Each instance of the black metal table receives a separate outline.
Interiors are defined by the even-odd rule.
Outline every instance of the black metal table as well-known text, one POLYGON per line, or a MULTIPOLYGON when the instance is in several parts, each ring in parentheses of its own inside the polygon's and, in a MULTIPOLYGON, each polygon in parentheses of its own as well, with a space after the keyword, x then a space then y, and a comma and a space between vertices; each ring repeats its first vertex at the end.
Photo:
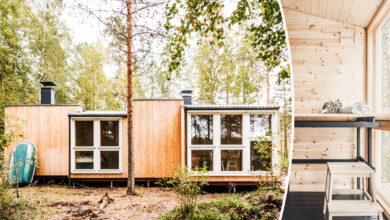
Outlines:
POLYGON ((375 121, 375 117, 357 117, 355 121, 312 121, 296 120, 294 125, 297 129, 297 127, 309 127, 316 128, 314 127, 327 128, 356 128, 357 135, 356 144, 356 159, 292 159, 292 164, 323 164, 329 162, 351 162, 362 161, 368 164, 371 168, 376 169, 372 165, 372 129, 380 127, 380 123, 375 121), (360 155, 360 128, 367 128, 367 161, 360 155))

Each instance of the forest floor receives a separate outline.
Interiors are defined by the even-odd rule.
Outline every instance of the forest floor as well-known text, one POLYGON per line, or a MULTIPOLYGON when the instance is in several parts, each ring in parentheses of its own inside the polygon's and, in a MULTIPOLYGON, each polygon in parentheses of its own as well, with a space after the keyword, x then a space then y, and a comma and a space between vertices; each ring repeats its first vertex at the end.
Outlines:
MULTIPOLYGON (((29 218, 42 219, 89 219, 93 218, 102 219, 155 219, 160 215, 172 209, 179 204, 175 194, 171 188, 153 187, 136 187, 137 196, 126 196, 126 187, 115 187, 111 189, 110 187, 104 187, 70 188, 66 186, 50 185, 41 185, 43 186, 24 187, 20 189, 20 197, 29 200, 35 204, 36 209, 29 218), (114 200, 101 210, 99 201, 106 193, 114 200)), ((215 199, 229 195, 225 193, 208 193, 200 196, 199 201, 205 201, 215 199)))

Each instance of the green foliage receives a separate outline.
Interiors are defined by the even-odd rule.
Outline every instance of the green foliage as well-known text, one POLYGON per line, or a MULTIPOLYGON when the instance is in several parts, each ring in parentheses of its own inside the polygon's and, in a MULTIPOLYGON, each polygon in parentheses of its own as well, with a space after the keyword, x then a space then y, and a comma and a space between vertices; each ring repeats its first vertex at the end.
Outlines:
POLYGON ((115 98, 113 85, 116 85, 109 80, 104 73, 103 66, 106 61, 104 54, 104 50, 102 45, 98 43, 94 44, 83 43, 76 46, 75 57, 73 63, 73 77, 75 80, 75 85, 73 89, 74 96, 76 100, 79 100, 85 110, 121 109, 121 107, 118 101, 114 99, 115 98))
POLYGON ((270 168, 270 171, 272 171, 272 155, 273 149, 277 147, 274 143, 273 139, 272 137, 264 136, 259 136, 254 147, 262 156, 261 161, 260 160, 261 167, 265 167, 270 168))
POLYGON ((160 181, 159 184, 165 186, 172 186, 175 192, 180 203, 179 212, 180 210, 181 215, 185 216, 193 212, 195 206, 197 202, 197 199, 203 186, 207 185, 206 178, 207 171, 206 166, 200 168, 193 168, 193 169, 186 167, 180 167, 177 169, 173 178, 160 181))
MULTIPOLYGON (((190 37, 195 33, 199 37, 198 42, 211 37, 210 44, 220 46, 224 45, 224 26, 231 27, 235 24, 245 25, 248 32, 246 37, 257 54, 257 56, 266 66, 268 73, 283 62, 287 61, 286 54, 287 48, 286 39, 280 7, 277 0, 239 0, 235 11, 230 16, 226 18, 222 16, 221 12, 224 6, 223 2, 219 1, 194 0, 177 1, 167 6, 166 21, 165 27, 168 33, 169 42, 166 48, 166 54, 170 57, 169 68, 170 72, 177 71, 184 55, 190 37)), ((286 71, 282 71, 278 75, 279 81, 291 77, 286 71)))
POLYGON ((238 195, 233 195, 229 197, 224 197, 216 200, 198 203, 194 209, 194 212, 187 215, 183 215, 178 207, 163 215, 159 216, 159 219, 187 219, 222 220, 261 219, 277 219, 282 205, 283 198, 279 191, 255 191, 241 197, 238 195))
POLYGON ((32 211, 36 209, 36 208, 35 204, 27 200, 23 199, 16 199, 11 195, 11 191, 6 182, 4 182, 0 181, 0 210, 2 210, 0 213, 0 219, 29 219, 33 218, 32 211))

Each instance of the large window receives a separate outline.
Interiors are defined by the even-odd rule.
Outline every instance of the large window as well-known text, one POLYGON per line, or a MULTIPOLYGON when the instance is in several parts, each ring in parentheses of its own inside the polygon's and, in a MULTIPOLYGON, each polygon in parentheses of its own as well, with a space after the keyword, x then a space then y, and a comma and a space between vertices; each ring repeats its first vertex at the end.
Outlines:
POLYGON ((271 142, 269 152, 260 152, 254 149, 255 142, 259 141, 259 137, 268 137, 272 141, 272 121, 275 116, 274 112, 255 112, 226 111, 224 112, 189 112, 187 116, 187 163, 191 168, 202 167, 206 167, 210 175, 216 174, 221 175, 245 175, 243 174, 253 175, 249 172, 270 171, 272 168, 272 158, 273 154, 271 142))
POLYGON ((221 144, 228 145, 241 145, 242 143, 242 115, 221 115, 221 144))
POLYGON ((213 171, 213 151, 211 150, 194 150, 192 151, 191 160, 192 168, 196 168, 197 167, 199 168, 204 167, 209 171, 213 171))
POLYGON ((94 144, 93 145, 94 122, 92 121, 77 121, 75 122, 76 138, 76 146, 93 146, 94 144))
POLYGON ((213 144, 213 115, 192 115, 191 118, 191 143, 194 145, 209 145, 213 144))
MULTIPOLYGON (((378 73, 376 79, 376 93, 375 112, 381 114, 390 115, 390 19, 387 19, 378 30, 377 35, 377 60, 376 58, 378 73)), ((376 145, 378 148, 377 160, 376 165, 379 171, 377 172, 380 188, 381 194, 390 199, 390 132, 386 131, 379 131, 376 132, 378 139, 376 145)))
POLYGON ((72 148, 72 173, 82 172, 84 173, 93 172, 116 172, 120 171, 121 163, 121 119, 86 119, 78 118, 72 120, 72 134, 71 138, 72 148))

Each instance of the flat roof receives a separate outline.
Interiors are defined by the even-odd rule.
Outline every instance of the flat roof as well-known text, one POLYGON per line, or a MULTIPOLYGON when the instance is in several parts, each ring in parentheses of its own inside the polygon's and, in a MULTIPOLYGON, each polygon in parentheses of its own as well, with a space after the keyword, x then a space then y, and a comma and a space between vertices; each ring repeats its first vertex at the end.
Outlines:
POLYGON ((25 106, 42 106, 46 107, 55 106, 82 106, 78 104, 8 104, 10 105, 5 105, 5 107, 15 107, 22 106, 20 107, 25 106))
POLYGON ((277 110, 281 107, 274 105, 266 105, 268 106, 260 105, 251 105, 247 104, 249 105, 184 105, 184 108, 187 110, 277 110))

